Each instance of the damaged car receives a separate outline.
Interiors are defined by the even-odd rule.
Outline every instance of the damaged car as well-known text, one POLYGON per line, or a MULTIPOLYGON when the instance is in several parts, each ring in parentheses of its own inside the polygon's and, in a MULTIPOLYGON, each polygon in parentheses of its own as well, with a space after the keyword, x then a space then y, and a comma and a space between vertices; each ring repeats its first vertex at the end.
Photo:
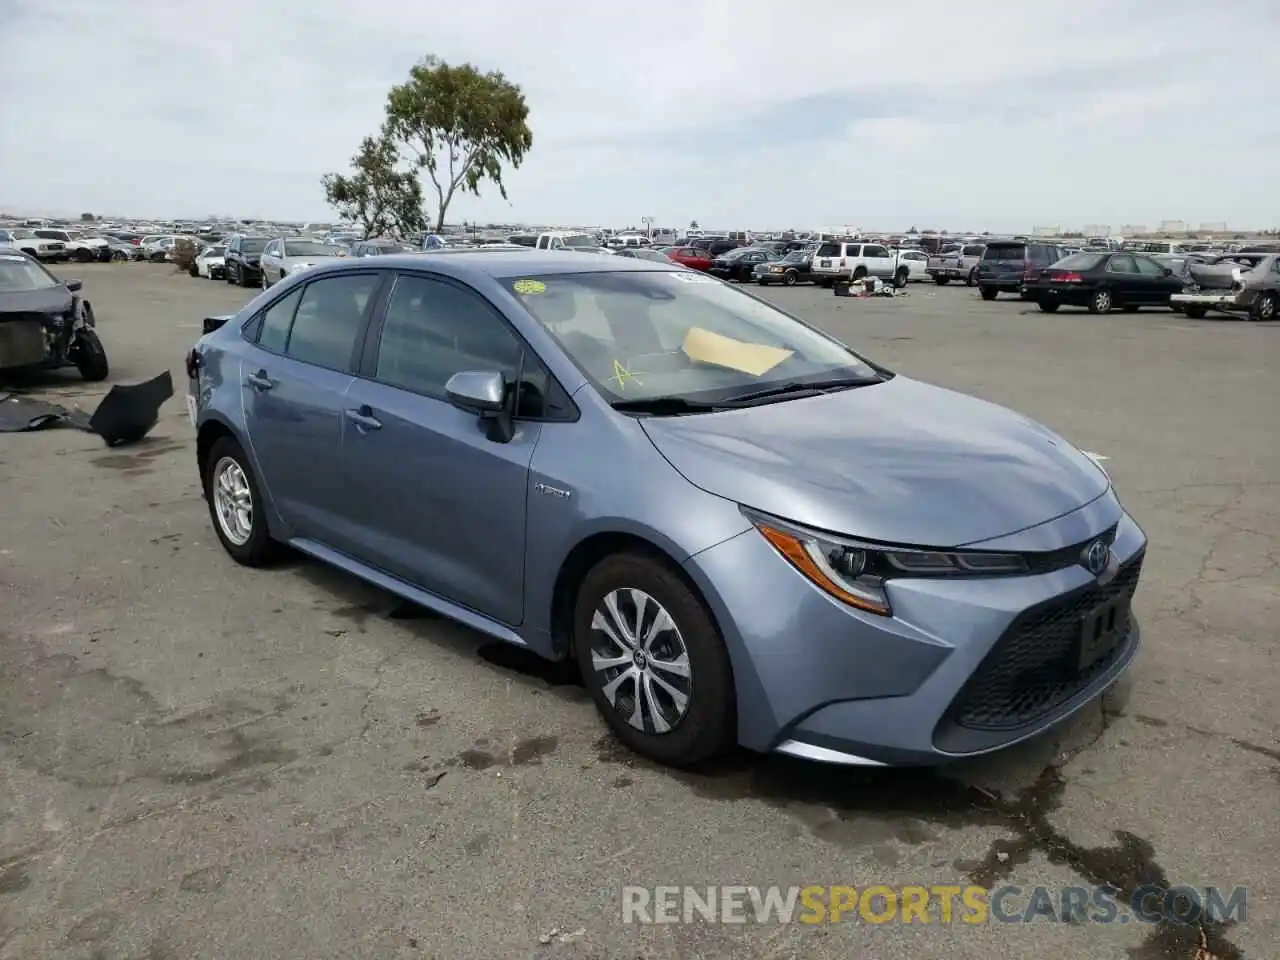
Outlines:
POLYGON ((1190 319, 1202 319, 1211 311, 1234 315, 1244 315, 1256 322, 1274 322, 1280 302, 1280 254, 1224 257, 1214 273, 1200 272, 1193 266, 1189 272, 1193 282, 1184 291, 1171 297, 1171 305, 1182 312, 1190 319))
POLYGON ((0 252, 0 374, 14 370, 47 369, 75 366, 86 381, 102 381, 110 374, 107 356, 95 328, 95 320, 91 304, 81 296, 81 280, 58 280, 37 260, 20 251, 4 250, 0 252))

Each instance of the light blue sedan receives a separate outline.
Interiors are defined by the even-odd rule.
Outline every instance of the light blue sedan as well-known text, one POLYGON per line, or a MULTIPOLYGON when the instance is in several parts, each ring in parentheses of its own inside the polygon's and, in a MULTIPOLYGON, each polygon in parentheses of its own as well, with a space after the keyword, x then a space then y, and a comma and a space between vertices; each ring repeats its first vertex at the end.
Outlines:
POLYGON ((216 535, 236 562, 261 567, 287 545, 490 635, 548 658, 575 660, 600 712, 622 742, 659 762, 687 766, 710 759, 733 745, 842 764, 929 764, 1003 749, 1063 721, 1114 683, 1134 659, 1140 635, 1131 608, 1147 542, 1096 461, 1041 425, 996 405, 893 374, 801 321, 705 274, 643 259, 568 256, 520 249, 336 260, 287 278, 204 336, 186 359, 199 469, 216 535))

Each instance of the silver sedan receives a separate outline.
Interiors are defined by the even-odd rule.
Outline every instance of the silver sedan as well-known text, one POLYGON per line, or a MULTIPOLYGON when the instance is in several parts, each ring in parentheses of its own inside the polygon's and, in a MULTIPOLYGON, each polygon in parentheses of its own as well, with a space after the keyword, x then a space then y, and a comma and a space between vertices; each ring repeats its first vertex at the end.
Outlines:
POLYGON ((280 237, 268 243, 261 256, 261 280, 264 290, 291 274, 338 256, 339 247, 315 239, 280 237))

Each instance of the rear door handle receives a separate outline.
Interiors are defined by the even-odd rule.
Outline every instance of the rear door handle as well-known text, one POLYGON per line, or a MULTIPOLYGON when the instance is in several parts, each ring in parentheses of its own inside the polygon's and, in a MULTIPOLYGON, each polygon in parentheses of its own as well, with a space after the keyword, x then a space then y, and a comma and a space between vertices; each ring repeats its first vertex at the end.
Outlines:
POLYGON ((372 409, 367 404, 355 409, 346 409, 344 413, 347 419, 355 425, 358 431, 363 432, 379 430, 382 426, 382 422, 374 416, 372 409))
POLYGON ((249 374, 245 379, 245 384, 250 387, 260 392, 269 390, 274 386, 274 382, 268 377, 265 371, 260 370, 258 372, 249 374))

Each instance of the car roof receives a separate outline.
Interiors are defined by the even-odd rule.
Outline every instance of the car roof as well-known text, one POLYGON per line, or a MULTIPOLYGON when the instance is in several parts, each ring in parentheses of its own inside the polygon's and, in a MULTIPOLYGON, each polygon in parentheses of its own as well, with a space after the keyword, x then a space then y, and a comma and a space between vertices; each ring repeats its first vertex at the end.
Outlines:
MULTIPOLYGON (((377 259, 376 267, 380 269, 391 268, 412 269, 427 266, 434 272, 461 279, 478 278, 507 279, 519 277, 604 272, 673 272, 683 270, 679 265, 637 258, 619 258, 611 255, 554 251, 537 251, 522 247, 515 250, 442 250, 388 255, 377 259)), ((347 259, 321 268, 326 272, 370 268, 369 264, 360 259, 347 259)))

